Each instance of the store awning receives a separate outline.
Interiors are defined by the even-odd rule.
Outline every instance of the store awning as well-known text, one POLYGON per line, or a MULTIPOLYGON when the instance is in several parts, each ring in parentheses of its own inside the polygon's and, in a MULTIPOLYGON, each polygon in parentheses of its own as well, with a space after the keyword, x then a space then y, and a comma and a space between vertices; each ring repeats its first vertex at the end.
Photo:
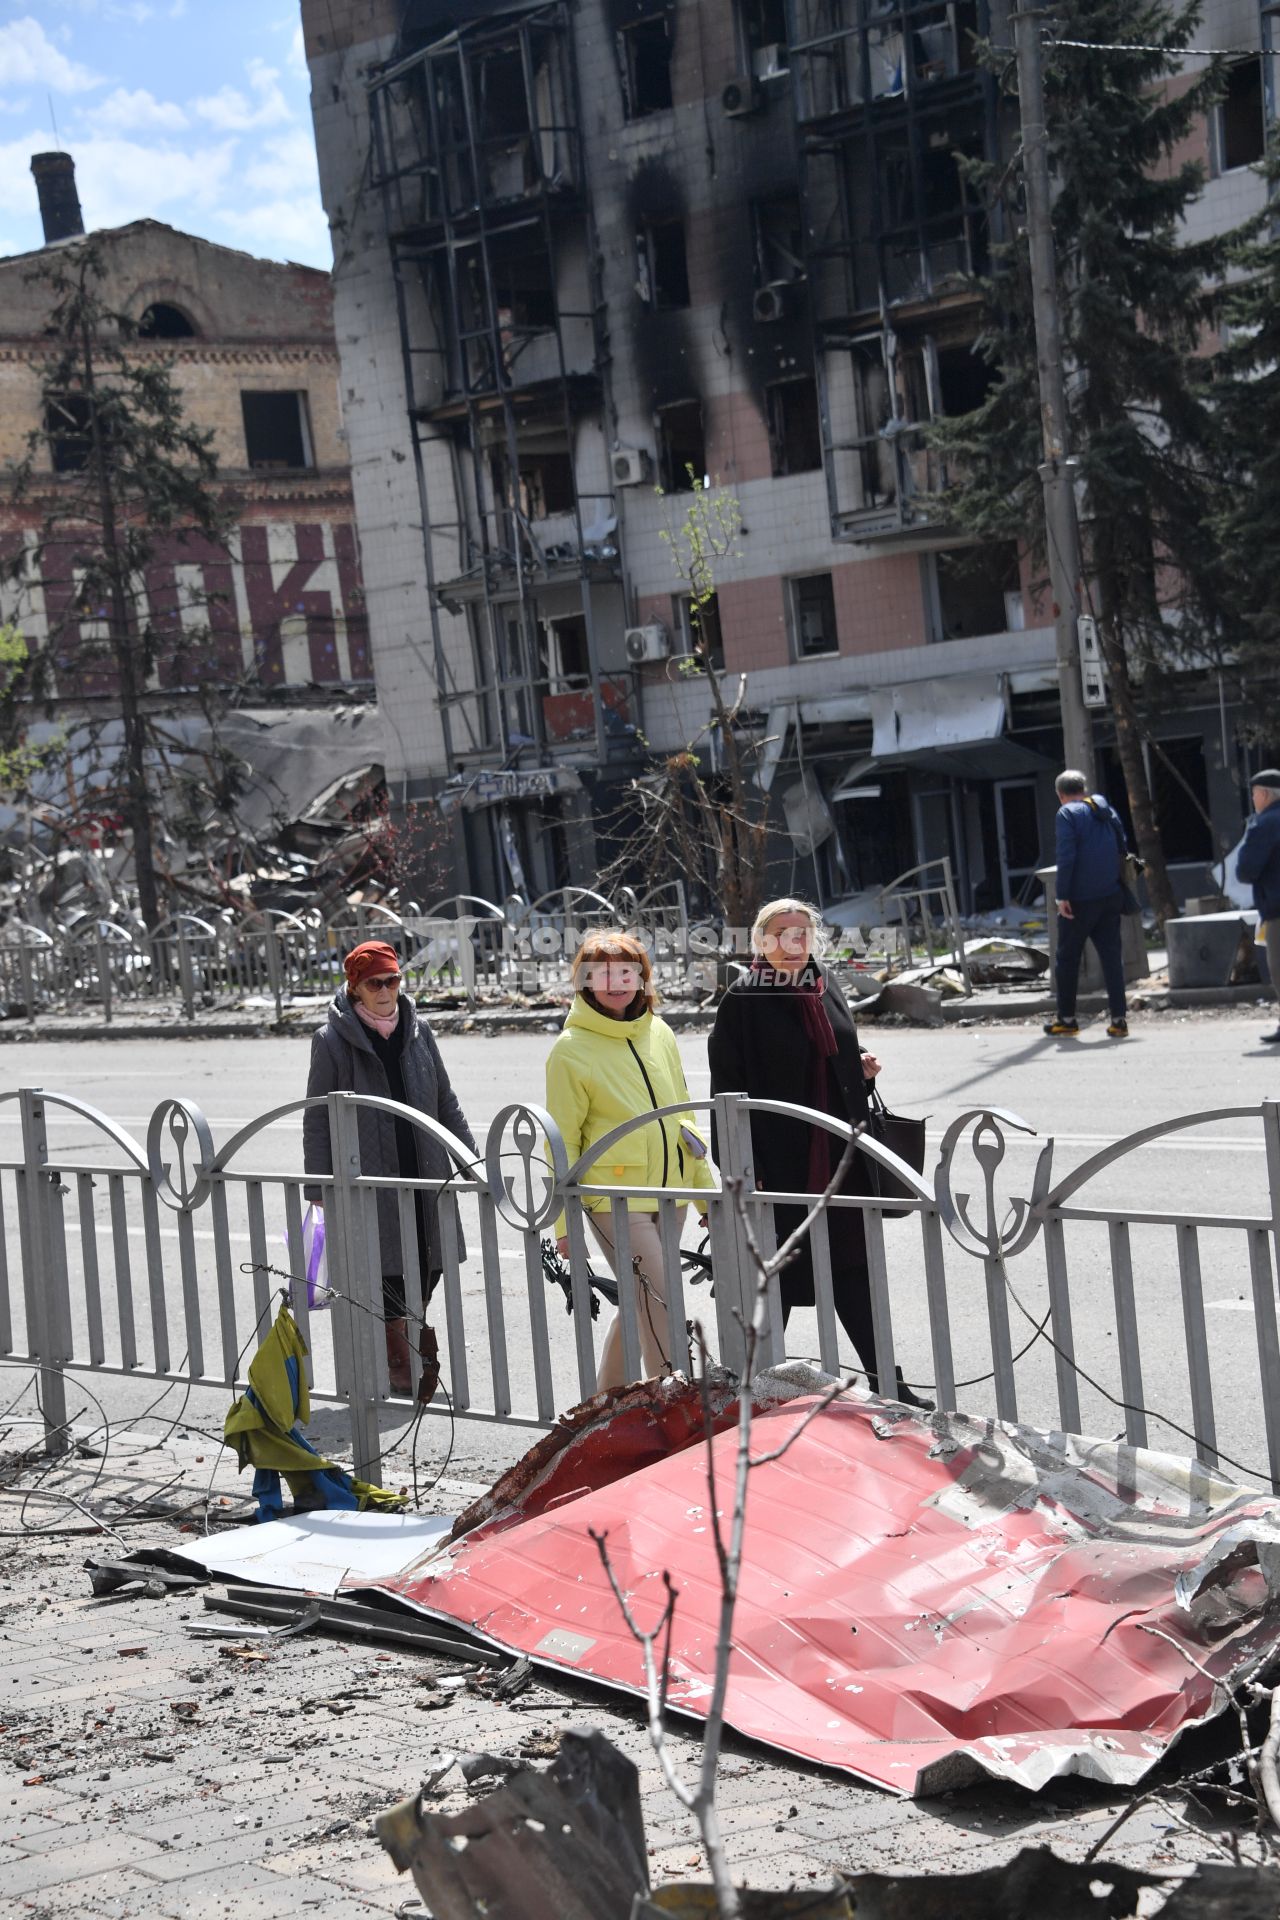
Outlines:
POLYGON ((581 778, 574 769, 566 767, 479 770, 467 776, 457 789, 446 788, 442 797, 460 803, 467 812, 506 802, 523 802, 544 800, 581 789, 581 778))
POLYGON ((871 690, 869 697, 873 727, 871 759, 862 769, 916 768, 961 778, 1003 778, 1045 770, 1045 757, 1007 736, 1008 707, 1006 675, 992 674, 941 677, 871 690))

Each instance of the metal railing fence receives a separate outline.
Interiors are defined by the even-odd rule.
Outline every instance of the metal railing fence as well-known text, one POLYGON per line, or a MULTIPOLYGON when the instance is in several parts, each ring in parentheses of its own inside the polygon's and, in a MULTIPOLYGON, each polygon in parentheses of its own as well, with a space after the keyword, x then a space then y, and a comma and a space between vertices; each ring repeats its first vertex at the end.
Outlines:
MULTIPOLYGON (((513 1104, 496 1117, 478 1159, 431 1119, 404 1109, 413 1125, 443 1142, 453 1167, 447 1179, 402 1181, 361 1174, 361 1118, 400 1111, 390 1101, 339 1093, 327 1096, 333 1174, 308 1179, 295 1149, 305 1100, 262 1114, 219 1145, 198 1106, 176 1097, 154 1110, 145 1142, 74 1096, 27 1088, 0 1096, 0 1353, 38 1368, 49 1445, 60 1444, 68 1370, 236 1389, 275 1312, 276 1268, 298 1276, 308 1188, 325 1202, 332 1308, 311 1314, 299 1283, 288 1288, 307 1344, 313 1397, 349 1407, 357 1471, 379 1478, 380 1414, 389 1402, 378 1209, 398 1227, 410 1321, 425 1311, 443 1332, 444 1385, 434 1406, 460 1417, 540 1427, 594 1391, 599 1343, 611 1309, 593 1321, 591 1268, 606 1271, 587 1234, 587 1211, 604 1207, 619 1254, 618 1310, 626 1375, 639 1377, 641 1282, 630 1267, 631 1203, 648 1201, 658 1220, 673 1367, 691 1369, 690 1320, 700 1320, 719 1359, 738 1367, 756 1282, 750 1238, 768 1254, 776 1246, 776 1209, 807 1205, 809 1196, 755 1191, 750 1136, 752 1113, 783 1114, 828 1128, 838 1146, 850 1131, 829 1117, 729 1093, 695 1105, 715 1120, 721 1184, 706 1191, 587 1185, 588 1167, 654 1118, 639 1115, 571 1166, 551 1116, 534 1104, 513 1104), (543 1242, 563 1210, 570 1246, 568 1301, 543 1273, 543 1242), (688 1259, 692 1217, 705 1206, 714 1293, 688 1259), (439 1247, 439 1287, 425 1307, 416 1210, 439 1247), (263 1163, 264 1138, 283 1129, 291 1136, 285 1171, 263 1163), (69 1120, 77 1145, 58 1144, 69 1120)), ((842 1196, 831 1207, 863 1214, 877 1374, 888 1385, 898 1369, 940 1407, 1077 1432, 1122 1433, 1132 1446, 1156 1444, 1280 1489, 1280 1361, 1275 1280, 1280 1239, 1280 1101, 1174 1118, 1114 1144, 1054 1181, 1054 1141, 1034 1141, 1034 1164, 1018 1163, 1032 1131, 1013 1114, 977 1107, 952 1120, 930 1174, 922 1178, 865 1134, 857 1149, 895 1178, 908 1197, 842 1196), (1242 1211, 1165 1211, 1131 1200, 1140 1149, 1184 1142, 1206 1166, 1223 1150, 1257 1168, 1257 1205, 1242 1211), (1213 1300, 1206 1313, 1206 1280, 1230 1296, 1213 1300), (1227 1143, 1200 1135, 1235 1128, 1227 1143)), ((825 1216, 812 1229, 816 1306, 785 1327, 778 1277, 771 1281, 761 1365, 804 1354, 834 1374, 857 1364, 840 1344, 841 1273, 825 1216)))

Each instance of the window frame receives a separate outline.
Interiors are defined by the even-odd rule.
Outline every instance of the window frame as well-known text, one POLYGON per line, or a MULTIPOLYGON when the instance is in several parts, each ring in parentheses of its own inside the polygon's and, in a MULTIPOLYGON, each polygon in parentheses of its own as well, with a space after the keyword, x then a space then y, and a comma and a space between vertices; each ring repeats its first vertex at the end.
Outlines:
POLYGON ((624 113, 624 118, 629 125, 661 113, 672 111, 675 105, 671 69, 674 44, 671 7, 659 7, 617 29, 615 36, 624 113), (660 23, 665 33, 667 48, 667 92, 671 97, 662 105, 641 107, 637 106, 637 90, 635 48, 638 31, 660 23))
POLYGON ((839 625, 834 593, 834 576, 831 570, 819 569, 799 575, 786 576, 787 607, 792 659, 797 664, 815 660, 837 658, 840 653, 839 625), (810 581, 825 581, 830 600, 833 644, 819 648, 805 648, 802 639, 801 589, 810 581))
POLYGON ((1256 157, 1228 162, 1226 117, 1228 102, 1226 95, 1213 108, 1213 138, 1215 170, 1218 177, 1246 171, 1259 165, 1266 159, 1268 140, 1267 79, 1264 63, 1268 55, 1258 52, 1230 62, 1227 69, 1227 85, 1229 90, 1232 75, 1242 73, 1252 68, 1257 73, 1260 146, 1256 157))
POLYGON ((254 472, 311 472, 317 469, 314 438, 311 425, 308 388, 240 388, 242 430, 244 445, 246 470, 254 472), (303 458, 302 465, 281 464, 253 460, 250 445, 249 424, 244 405, 246 399, 254 399, 265 396, 276 398, 290 395, 296 402, 299 433, 303 458))

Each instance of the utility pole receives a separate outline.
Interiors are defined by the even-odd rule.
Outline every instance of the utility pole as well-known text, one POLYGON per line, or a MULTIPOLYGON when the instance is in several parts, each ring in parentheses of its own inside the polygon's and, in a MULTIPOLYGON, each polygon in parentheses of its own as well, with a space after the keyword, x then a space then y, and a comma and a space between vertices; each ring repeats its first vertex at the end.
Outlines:
POLYGON ((1081 552, 1068 433, 1061 322, 1052 223, 1041 35, 1044 14, 1039 7, 1024 6, 1011 13, 1015 36, 1034 321, 1044 458, 1039 470, 1043 488, 1051 588, 1053 596, 1059 688, 1066 763, 1084 772, 1091 789, 1096 785, 1091 732, 1082 689, 1079 638, 1081 552))

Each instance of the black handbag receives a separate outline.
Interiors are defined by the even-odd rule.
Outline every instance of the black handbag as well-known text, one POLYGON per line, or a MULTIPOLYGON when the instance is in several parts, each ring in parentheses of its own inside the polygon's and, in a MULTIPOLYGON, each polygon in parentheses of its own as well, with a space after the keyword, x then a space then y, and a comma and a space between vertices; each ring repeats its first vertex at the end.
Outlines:
MULTIPOLYGON (((923 1173, 926 1142, 926 1121, 894 1114, 886 1106, 877 1088, 872 1087, 869 1094, 868 1130, 873 1137, 918 1173, 923 1173)), ((913 1200, 918 1196, 888 1169, 873 1161, 880 1198, 899 1198, 913 1200)), ((884 1209, 884 1218, 905 1217, 907 1210, 884 1209)))

